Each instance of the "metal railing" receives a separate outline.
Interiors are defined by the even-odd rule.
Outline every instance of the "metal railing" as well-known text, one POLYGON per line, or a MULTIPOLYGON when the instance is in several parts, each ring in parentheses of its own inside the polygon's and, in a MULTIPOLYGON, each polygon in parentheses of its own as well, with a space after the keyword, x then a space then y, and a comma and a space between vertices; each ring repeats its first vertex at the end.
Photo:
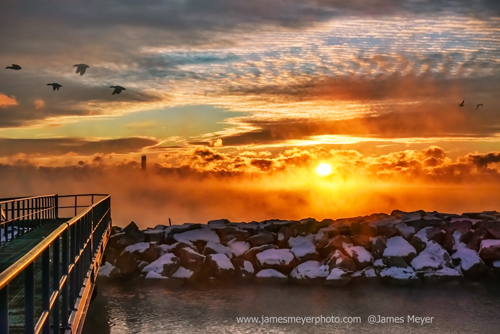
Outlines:
POLYGON ((42 196, 38 196, 19 198, 0 199, 0 244, 6 242, 22 235, 52 219, 56 219, 58 215, 57 208, 57 195, 46 195, 42 196))
MULTIPOLYGON (((91 204, 76 216, 62 224, 20 259, 0 274, 0 334, 9 333, 9 283, 22 276, 24 283, 24 332, 30 334, 47 333, 59 333, 62 328, 67 333, 77 333, 82 325, 83 315, 88 305, 99 266, 109 235, 111 223, 111 204, 109 195, 86 195, 40 196, 44 198, 55 198, 53 213, 54 218, 58 218, 58 209, 70 209, 79 210, 78 199, 84 197, 91 197, 91 204), (41 306, 35 316, 35 283, 41 272, 41 306), (59 206, 60 198, 74 199, 74 207, 59 206), (105 196, 94 204, 94 196, 105 196), (35 270, 35 266, 41 266, 41 270, 35 270)), ((6 221, 16 221, 10 215, 6 221)), ((31 198, 15 199, 20 202, 31 198)), ((32 208, 35 213, 37 209, 44 210, 40 208, 32 208)))

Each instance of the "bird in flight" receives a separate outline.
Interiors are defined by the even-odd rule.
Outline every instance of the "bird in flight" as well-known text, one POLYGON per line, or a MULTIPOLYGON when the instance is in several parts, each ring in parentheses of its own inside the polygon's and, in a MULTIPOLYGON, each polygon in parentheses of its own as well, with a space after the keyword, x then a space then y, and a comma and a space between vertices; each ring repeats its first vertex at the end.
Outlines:
POLYGON ((481 106, 483 106, 483 104, 478 104, 476 108, 476 110, 481 106))
POLYGON ((53 91, 57 90, 58 92, 59 90, 59 88, 63 86, 57 83, 48 83, 50 84, 46 84, 49 85, 53 87, 53 91))
POLYGON ((461 107, 465 106, 464 105, 465 100, 464 100, 461 102, 462 103, 458 105, 461 107))
POLYGON ((5 69, 19 70, 22 68, 18 65, 14 64, 12 64, 12 66, 5 67, 7 68, 5 69))
POLYGON ((76 73, 80 73, 81 77, 85 72, 88 67, 89 69, 89 66, 85 64, 77 64, 72 67, 77 67, 76 73))
POLYGON ((108 88, 114 88, 114 90, 112 94, 112 95, 116 94, 120 94, 122 90, 127 90, 123 87, 119 86, 111 86, 108 88))

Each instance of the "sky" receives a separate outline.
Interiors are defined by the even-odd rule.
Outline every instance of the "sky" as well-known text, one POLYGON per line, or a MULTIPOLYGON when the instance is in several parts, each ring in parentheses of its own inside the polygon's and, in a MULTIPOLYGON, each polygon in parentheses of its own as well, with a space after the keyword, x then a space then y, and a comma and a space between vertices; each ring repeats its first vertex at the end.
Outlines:
POLYGON ((497 209, 500 186, 500 2, 494 0, 442 0, 305 0, 247 1, 237 0, 65 1, 3 1, 0 16, 0 126, 0 197, 54 193, 103 192, 112 194, 115 224, 124 225, 133 219, 143 227, 163 223, 170 217, 175 223, 200 222, 222 218, 240 221, 271 219, 335 218, 390 211, 394 209, 460 212, 497 209), (333 172, 323 177, 314 171, 320 163, 330 163, 333 172), (81 77, 73 65, 83 63, 90 66, 81 77), (140 171, 141 155, 147 156, 147 172, 140 171), (114 84, 127 88, 122 93, 111 95, 114 84), (63 86, 56 92, 47 83, 58 83, 63 86), (23 70, 3 69, 17 63, 23 70))

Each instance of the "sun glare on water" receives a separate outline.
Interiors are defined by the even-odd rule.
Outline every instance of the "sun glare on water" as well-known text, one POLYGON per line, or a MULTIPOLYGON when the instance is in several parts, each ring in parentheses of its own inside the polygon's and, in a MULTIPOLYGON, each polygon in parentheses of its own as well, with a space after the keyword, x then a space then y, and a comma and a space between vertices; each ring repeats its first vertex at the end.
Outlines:
POLYGON ((330 165, 326 163, 321 163, 316 169, 316 171, 319 175, 324 176, 328 175, 330 174, 332 170, 330 165))

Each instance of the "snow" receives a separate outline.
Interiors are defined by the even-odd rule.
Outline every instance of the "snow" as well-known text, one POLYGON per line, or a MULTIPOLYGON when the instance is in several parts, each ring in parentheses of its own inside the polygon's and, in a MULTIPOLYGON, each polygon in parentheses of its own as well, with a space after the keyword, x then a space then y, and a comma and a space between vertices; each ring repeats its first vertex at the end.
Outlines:
POLYGON ((474 250, 464 247, 463 248, 459 248, 456 252, 452 254, 451 258, 454 259, 460 259, 461 266, 463 270, 469 270, 474 264, 478 263, 482 263, 482 261, 479 256, 474 250))
POLYGON ((496 260, 498 261, 494 261, 492 265, 494 266, 492 267, 499 268, 500 268, 500 260, 496 260))
POLYGON ((171 276, 174 278, 190 278, 193 274, 193 272, 192 271, 187 269, 183 267, 179 267, 179 269, 171 276))
POLYGON ((227 244, 233 254, 237 257, 242 255, 251 248, 250 244, 248 242, 244 241, 236 241, 236 239, 231 239, 227 244))
POLYGON ((160 274, 154 271, 149 271, 145 277, 147 279, 168 279, 168 277, 163 276, 160 274))
POLYGON ((383 260, 382 259, 378 259, 374 261, 373 266, 377 268, 385 268, 386 266, 383 262, 383 260))
POLYGON ((162 244, 158 246, 160 250, 160 256, 165 254, 171 251, 171 250, 175 244, 174 245, 170 245, 162 244))
POLYGON ((266 269, 259 271, 256 276, 256 277, 263 278, 287 278, 286 276, 274 269, 266 269))
POLYGON ((243 263, 243 269, 247 272, 251 274, 254 273, 254 268, 251 262, 245 260, 243 263))
POLYGON ((308 234, 310 235, 304 236, 300 236, 293 238, 293 237, 288 240, 288 243, 291 249, 290 249, 297 259, 301 258, 307 255, 316 253, 316 249, 315 245, 313 241, 315 236, 308 234))
POLYGON ((225 246, 218 242, 210 241, 206 244, 205 248, 206 247, 208 247, 212 249, 217 253, 221 253, 227 255, 227 257, 231 258, 233 257, 233 253, 231 249, 230 248, 225 246))
POLYGON ((393 267, 389 267, 384 269, 380 272, 380 277, 389 277, 397 279, 402 279, 406 280, 413 279, 417 279, 416 273, 413 269, 409 267, 405 268, 393 267))
POLYGON ((396 227, 402 236, 406 239, 410 238, 415 232, 415 228, 412 226, 408 226, 408 225, 404 223, 399 223, 401 224, 397 224, 396 227))
POLYGON ((377 277, 377 275, 374 268, 370 267, 369 268, 365 268, 362 272, 363 272, 365 277, 377 277))
POLYGON ((338 280, 342 278, 343 277, 347 276, 347 273, 343 270, 339 268, 334 268, 326 278, 327 281, 336 280, 338 280))
POLYGON ((317 261, 306 261, 293 269, 290 276, 297 279, 311 279, 323 277, 327 277, 329 274, 329 270, 328 266, 324 265, 317 261))
POLYGON ((223 269, 228 269, 226 270, 234 269, 234 267, 227 255, 222 253, 218 253, 216 254, 211 254, 210 257, 214 262, 216 262, 218 268, 223 269))
POLYGON ((384 251, 383 256, 388 257, 394 256, 395 257, 406 257, 412 253, 417 254, 416 249, 401 236, 395 236, 387 240, 387 246, 384 251))
POLYGON ((371 253, 367 251, 364 247, 360 246, 354 246, 350 244, 343 243, 343 247, 344 249, 352 259, 357 259, 359 263, 373 262, 373 257, 371 253))
POLYGON ((176 241, 183 242, 187 242, 191 243, 199 240, 208 242, 211 241, 216 242, 220 242, 220 239, 218 235, 208 227, 203 228, 174 234, 173 236, 176 241))
POLYGON ((461 238, 463 234, 458 230, 455 230, 452 235, 452 236, 454 240, 453 250, 455 250, 466 247, 466 244, 461 242, 460 239, 461 238))
POLYGON ((486 239, 481 241, 481 249, 483 248, 496 247, 500 247, 500 240, 492 239, 486 239))
POLYGON ((257 258, 260 264, 275 265, 285 265, 290 264, 291 261, 294 260, 294 256, 289 249, 268 249, 257 254, 257 258))
POLYGON ((148 272, 153 271, 157 273, 162 273, 164 269, 164 265, 167 264, 171 264, 175 263, 174 258, 177 259, 177 258, 174 254, 170 253, 166 253, 158 258, 158 259, 143 268, 142 272, 148 272))
POLYGON ((150 247, 150 244, 147 242, 140 242, 142 243, 137 243, 126 247, 123 252, 135 253, 134 252, 142 253, 150 247))
POLYGON ((441 277, 445 276, 446 277, 460 277, 463 275, 455 269, 447 267, 443 267, 443 268, 438 270, 434 272, 429 272, 424 274, 424 277, 441 277))
POLYGON ((115 267, 111 264, 111 263, 107 262, 105 264, 101 266, 98 272, 98 276, 103 277, 110 277, 110 274, 115 267))
POLYGON ((450 259, 449 255, 445 249, 440 245, 434 241, 426 242, 426 248, 416 257, 411 261, 411 265, 415 270, 419 271, 438 270, 450 265, 450 259))

